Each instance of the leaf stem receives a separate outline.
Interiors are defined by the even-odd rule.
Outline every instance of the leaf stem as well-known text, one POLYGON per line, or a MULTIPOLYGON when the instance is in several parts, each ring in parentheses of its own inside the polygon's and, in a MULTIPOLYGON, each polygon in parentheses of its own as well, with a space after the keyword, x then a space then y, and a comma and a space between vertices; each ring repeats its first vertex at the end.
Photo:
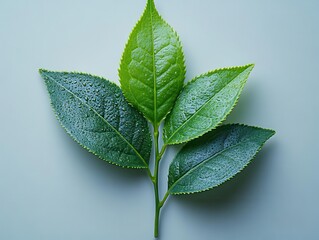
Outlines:
POLYGON ((154 135, 155 155, 155 166, 153 180, 154 189, 155 199, 155 211, 154 230, 154 237, 157 238, 158 236, 159 217, 160 213, 160 204, 159 195, 158 180, 159 164, 161 156, 161 153, 159 152, 158 141, 159 132, 157 127, 154 126, 154 135))
POLYGON ((167 146, 168 145, 164 144, 160 152, 158 157, 160 162, 160 160, 161 160, 164 154, 167 147, 167 146))
POLYGON ((167 191, 163 198, 160 202, 160 207, 162 207, 165 203, 170 194, 169 195, 169 191, 167 191))
POLYGON ((149 167, 146 169, 148 175, 150 178, 152 182, 154 182, 154 178, 149 167))
POLYGON ((149 169, 148 170, 148 174, 150 177, 152 181, 154 187, 155 207, 154 231, 154 237, 158 239, 159 233, 159 225, 160 211, 166 200, 168 196, 168 192, 162 201, 160 201, 159 192, 159 167, 160 161, 162 158, 165 152, 167 146, 165 143, 162 147, 160 151, 159 150, 159 131, 158 126, 154 126, 154 137, 155 157, 155 164, 153 176, 151 173, 149 169))

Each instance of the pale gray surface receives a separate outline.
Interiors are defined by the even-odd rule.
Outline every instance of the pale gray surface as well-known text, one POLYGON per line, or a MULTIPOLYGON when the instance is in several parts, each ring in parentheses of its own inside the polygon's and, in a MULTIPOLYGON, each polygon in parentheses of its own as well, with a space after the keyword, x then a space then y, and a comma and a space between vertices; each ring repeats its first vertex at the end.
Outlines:
MULTIPOLYGON (((118 64, 127 36, 144 8, 144 0, 88 0, 23 1, 1 0, 0 9, 0 110, 0 239, 7 240, 92 240, 152 239, 153 227, 153 196, 151 184, 144 173, 132 170, 123 170, 99 160, 79 147, 60 127, 50 107, 45 87, 37 72, 40 67, 56 70, 76 70, 104 76, 116 82, 118 64)), ((260 153, 253 163, 235 179, 214 191, 191 196, 175 197, 170 199, 162 214, 161 239, 166 240, 180 239, 187 240, 202 239, 237 240, 300 239, 319 240, 318 218, 319 214, 319 161, 318 154, 319 132, 318 128, 319 78, 319 1, 301 1, 265 1, 159 0, 157 4, 162 15, 178 32, 184 45, 188 71, 187 79, 214 68, 255 62, 256 66, 239 103, 227 121, 257 125, 277 130, 277 134, 260 153)), ((169 158, 173 156, 175 150, 169 150, 162 171, 166 171, 169 158)), ((162 185, 162 191, 166 187, 164 175, 162 185)))

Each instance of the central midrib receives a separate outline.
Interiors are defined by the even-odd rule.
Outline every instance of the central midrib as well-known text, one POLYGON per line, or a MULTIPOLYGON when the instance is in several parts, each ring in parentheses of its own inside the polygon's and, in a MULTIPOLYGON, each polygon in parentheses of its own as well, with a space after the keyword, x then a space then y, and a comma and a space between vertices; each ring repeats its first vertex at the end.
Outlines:
POLYGON ((153 123, 156 124, 157 124, 157 93, 156 76, 155 58, 154 44, 154 40, 153 23, 152 8, 152 4, 150 0, 149 3, 150 21, 151 28, 152 50, 153 71, 153 92, 154 90, 153 96, 154 108, 153 123))

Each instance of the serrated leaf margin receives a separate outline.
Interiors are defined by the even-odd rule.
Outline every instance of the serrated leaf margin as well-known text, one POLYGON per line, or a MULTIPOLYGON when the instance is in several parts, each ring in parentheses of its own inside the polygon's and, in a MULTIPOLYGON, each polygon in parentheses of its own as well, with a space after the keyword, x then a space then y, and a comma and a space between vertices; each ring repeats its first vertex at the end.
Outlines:
MULTIPOLYGON (((123 60, 125 51, 133 34, 133 33, 137 26, 141 21, 147 9, 149 2, 152 2, 159 17, 167 27, 171 29, 177 39, 182 51, 181 52, 183 63, 183 70, 184 80, 185 82, 186 73, 187 71, 185 63, 186 62, 184 53, 183 49, 183 45, 181 41, 179 36, 173 27, 167 23, 167 22, 161 15, 157 10, 154 0, 147 0, 147 4, 146 4, 142 13, 138 20, 135 24, 131 32, 130 33, 128 38, 125 44, 125 46, 120 59, 120 65, 118 68, 118 77, 120 74, 121 68, 121 64, 123 60)), ((154 125, 154 123, 147 117, 136 107, 129 101, 127 97, 125 92, 123 92, 123 94, 129 104, 139 111, 143 116, 148 121, 154 125)), ((174 105, 169 110, 164 117, 164 118, 159 121, 158 125, 165 120, 165 119, 171 111, 173 109, 174 105)), ((175 101, 177 100, 185 84, 184 85, 179 92, 175 101)), ((122 86, 121 80, 120 82, 120 86, 122 86)))
MULTIPOLYGON (((202 190, 190 192, 183 192, 175 193, 171 193, 170 190, 173 187, 171 187, 166 191, 171 195, 188 195, 196 193, 200 193, 203 192, 208 191, 221 185, 227 182, 233 178, 245 169, 252 161, 260 151, 264 145, 270 138, 276 134, 276 131, 272 129, 270 129, 259 127, 247 125, 245 124, 236 123, 234 124, 226 124, 222 126, 233 125, 247 127, 252 127, 258 129, 267 130, 271 132, 272 133, 270 137, 263 142, 256 152, 252 157, 242 168, 229 178, 227 179, 223 182, 215 186, 207 188, 202 190)), ((171 185, 174 186, 175 184, 171 185)), ((181 148, 180 152, 182 150, 181 148)))
MULTIPOLYGON (((53 105, 49 91, 49 90, 46 86, 48 96, 49 96, 50 101, 50 105, 52 109, 54 114, 60 125, 71 138, 73 140, 78 144, 84 149, 96 156, 98 158, 105 161, 110 164, 126 169, 147 169, 149 168, 147 162, 145 162, 145 160, 141 155, 141 158, 145 164, 145 166, 143 167, 124 166, 116 163, 104 157, 99 156, 99 155, 92 150, 82 144, 77 140, 73 137, 69 130, 67 130, 65 126, 62 124, 61 120, 56 111, 53 105)), ((74 74, 78 74, 90 76, 95 78, 99 78, 100 80, 107 81, 111 84, 119 88, 120 88, 117 84, 102 77, 95 75, 87 73, 74 71, 53 71, 55 72, 68 74, 70 73, 74 74)), ((42 77, 42 72, 52 72, 49 70, 45 70, 47 69, 40 68, 38 71, 41 77, 42 77)), ((150 143, 152 143, 150 131, 147 131, 148 136, 151 140, 150 143)))
MULTIPOLYGON (((213 130, 214 130, 218 127, 225 121, 228 116, 232 111, 237 104, 242 93, 244 86, 245 86, 249 76, 255 65, 254 63, 250 63, 252 64, 248 64, 241 66, 236 66, 220 68, 215 69, 207 72, 195 77, 191 80, 187 82, 184 86, 182 90, 190 84, 197 80, 198 79, 206 75, 215 73, 215 72, 223 70, 229 70, 237 68, 242 68, 252 66, 252 68, 249 73, 247 77, 244 81, 245 82, 242 86, 239 91, 239 93, 232 107, 231 108, 220 122, 214 127, 208 131, 204 132, 201 134, 186 141, 178 141, 172 142, 170 143, 166 142, 166 139, 165 124, 163 129, 164 139, 164 143, 167 145, 175 145, 189 142, 198 138, 213 130)), ((179 96, 175 102, 179 99, 181 95, 179 95, 179 96)))

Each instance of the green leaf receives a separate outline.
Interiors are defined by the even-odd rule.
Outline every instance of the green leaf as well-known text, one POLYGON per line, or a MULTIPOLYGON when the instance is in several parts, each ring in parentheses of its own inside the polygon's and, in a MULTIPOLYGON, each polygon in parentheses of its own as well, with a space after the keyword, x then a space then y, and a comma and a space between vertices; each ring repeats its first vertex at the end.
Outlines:
POLYGON ((102 159, 116 165, 131 168, 147 168, 151 150, 151 142, 148 124, 141 114, 140 114, 127 103, 119 87, 105 79, 87 74, 79 73, 55 72, 40 69, 40 73, 45 82, 51 98, 51 103, 59 121, 69 135, 84 148, 93 153, 102 159))
POLYGON ((171 194, 186 194, 205 191, 217 186, 230 179, 244 168, 253 158, 267 140, 276 133, 275 131, 254 127, 235 124, 222 126, 200 138, 186 144, 171 163, 169 171, 169 180, 168 184, 169 188, 168 192, 171 194))
POLYGON ((141 18, 133 30, 130 36, 126 46, 121 60, 119 72, 121 87, 126 98, 154 125, 158 126, 161 121, 171 109, 183 85, 185 74, 184 58, 180 41, 175 31, 161 18, 156 9, 153 0, 149 0, 141 18))
POLYGON ((176 144, 189 141, 202 135, 217 127, 227 116, 235 105, 244 86, 250 73, 254 66, 253 64, 243 66, 219 69, 209 72, 194 79, 187 84, 182 91, 173 109, 166 119, 164 129, 164 142, 167 144, 176 144))

